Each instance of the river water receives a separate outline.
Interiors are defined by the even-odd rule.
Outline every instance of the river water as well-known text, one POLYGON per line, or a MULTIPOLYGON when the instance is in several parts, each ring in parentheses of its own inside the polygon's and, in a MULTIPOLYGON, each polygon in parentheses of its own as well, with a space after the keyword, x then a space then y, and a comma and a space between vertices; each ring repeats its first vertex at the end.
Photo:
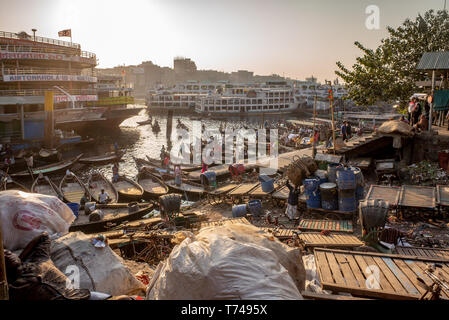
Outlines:
MULTIPOLYGON (((153 115, 153 121, 158 120, 161 129, 159 133, 153 133, 151 125, 145 125, 139 126, 137 122, 148 120, 148 111, 144 105, 135 105, 144 108, 138 115, 124 121, 120 126, 119 130, 113 130, 106 132, 100 132, 92 135, 96 140, 95 145, 86 150, 82 151, 89 155, 98 155, 112 150, 112 146, 116 141, 120 149, 127 151, 119 164, 120 174, 126 175, 132 179, 137 175, 137 169, 132 156, 145 159, 146 155, 159 159, 160 151, 163 145, 167 146, 166 130, 167 122, 167 115, 153 115)), ((214 128, 218 129, 221 125, 236 129, 241 128, 245 125, 249 128, 260 128, 266 120, 270 123, 275 123, 279 120, 299 119, 294 115, 276 115, 252 116, 243 118, 239 117, 229 117, 221 119, 213 119, 205 118, 199 120, 197 115, 173 115, 173 130, 175 130, 178 118, 191 130, 193 121, 199 121, 207 128, 214 128)), ((85 178, 90 170, 94 169, 98 169, 102 172, 109 178, 112 176, 112 163, 95 168, 87 167, 75 172, 85 178)), ((79 150, 73 150, 68 154, 64 155, 64 159, 68 156, 74 156, 80 152, 79 150)))

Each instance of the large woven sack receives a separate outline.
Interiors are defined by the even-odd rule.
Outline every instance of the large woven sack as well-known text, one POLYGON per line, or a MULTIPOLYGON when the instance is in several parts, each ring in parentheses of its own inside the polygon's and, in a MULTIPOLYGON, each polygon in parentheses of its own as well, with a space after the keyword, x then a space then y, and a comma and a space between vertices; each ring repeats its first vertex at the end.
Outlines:
POLYGON ((406 123, 402 121, 396 120, 392 120, 390 121, 385 122, 379 127, 378 132, 381 134, 398 134, 408 136, 413 136, 413 134, 412 127, 406 123))

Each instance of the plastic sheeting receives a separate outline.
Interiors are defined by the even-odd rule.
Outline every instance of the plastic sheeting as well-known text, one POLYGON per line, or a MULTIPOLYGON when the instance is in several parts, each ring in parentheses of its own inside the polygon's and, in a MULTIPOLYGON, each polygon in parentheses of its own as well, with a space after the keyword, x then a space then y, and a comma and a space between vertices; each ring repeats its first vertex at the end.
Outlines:
POLYGON ((33 193, 29 193, 13 190, 9 190, 0 192, 0 217, 2 224, 3 238, 4 248, 12 251, 22 249, 33 239, 40 234, 45 231, 51 236, 57 233, 66 233, 68 230, 75 217, 71 209, 56 197, 33 193))
POLYGON ((201 300, 206 299, 235 299, 264 300, 268 299, 297 300, 302 299, 300 292, 304 287, 304 270, 298 249, 291 248, 281 243, 270 234, 265 232, 254 226, 243 224, 234 224, 217 227, 209 227, 202 229, 196 237, 192 233, 174 249, 167 260, 159 264, 149 285, 147 293, 147 299, 201 300))
POLYGON ((91 243, 90 238, 80 232, 71 233, 52 242, 51 251, 51 258, 57 268, 68 275, 72 279, 74 284, 79 279, 78 287, 109 294, 113 296, 141 294, 145 293, 145 286, 138 280, 133 275, 127 267, 122 262, 123 260, 117 255, 108 246, 104 248, 97 248, 91 243), (75 280, 79 274, 79 278, 75 280))

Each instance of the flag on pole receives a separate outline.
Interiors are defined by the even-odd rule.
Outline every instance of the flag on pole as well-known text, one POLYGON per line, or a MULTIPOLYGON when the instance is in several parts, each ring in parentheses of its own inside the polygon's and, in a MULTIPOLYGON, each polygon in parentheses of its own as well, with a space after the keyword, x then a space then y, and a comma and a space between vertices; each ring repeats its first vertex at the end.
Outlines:
POLYGON ((71 29, 68 29, 60 31, 58 33, 59 38, 60 37, 71 37, 71 29))

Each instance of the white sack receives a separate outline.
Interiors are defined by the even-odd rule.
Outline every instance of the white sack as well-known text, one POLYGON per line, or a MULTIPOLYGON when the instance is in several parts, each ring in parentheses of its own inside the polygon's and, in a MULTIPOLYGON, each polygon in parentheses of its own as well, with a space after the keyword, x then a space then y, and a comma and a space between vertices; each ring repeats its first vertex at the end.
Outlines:
POLYGON ((95 248, 88 237, 83 232, 73 232, 52 242, 51 251, 51 257, 56 267, 72 279, 74 274, 74 270, 73 265, 79 272, 79 288, 105 293, 115 296, 120 295, 126 295, 143 294, 145 291, 145 285, 135 278, 128 268, 122 262, 123 260, 108 246, 104 248, 95 248))
POLYGON ((33 193, 28 193, 16 190, 0 191, 0 217, 2 225, 4 247, 12 251, 22 249, 34 238, 46 230, 50 236, 57 233, 67 233, 71 224, 75 219, 73 212, 69 207, 56 197, 33 193))
MULTIPOLYGON (((217 227, 209 227, 202 230, 198 235, 187 238, 179 245, 175 247, 167 260, 159 264, 148 287, 147 299, 197 300, 210 299, 289 300, 297 300, 302 299, 300 293, 288 271, 282 266, 279 256, 288 262, 288 254, 276 252, 289 248, 282 248, 283 244, 276 239, 270 240, 272 236, 251 225, 241 224, 233 224, 217 227)), ((294 262, 302 266, 301 259, 294 262)))

